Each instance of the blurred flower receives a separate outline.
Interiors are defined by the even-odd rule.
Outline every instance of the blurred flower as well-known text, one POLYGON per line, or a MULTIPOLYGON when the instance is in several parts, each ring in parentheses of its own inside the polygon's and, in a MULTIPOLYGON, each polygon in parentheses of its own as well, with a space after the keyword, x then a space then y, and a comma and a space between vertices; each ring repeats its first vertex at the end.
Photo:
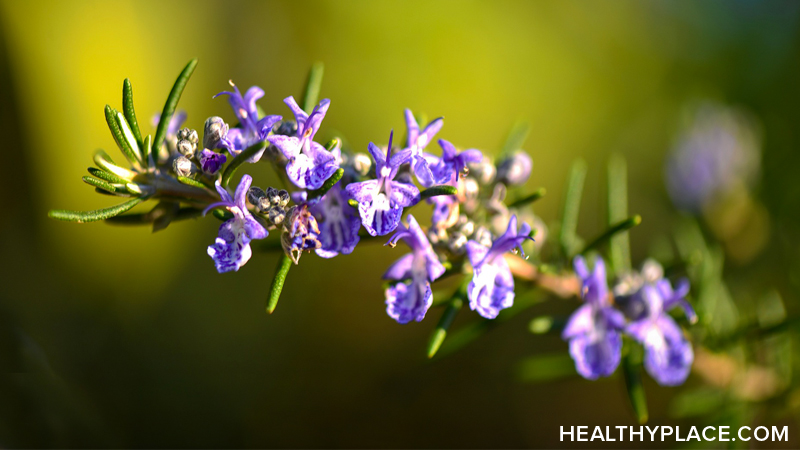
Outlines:
POLYGON ((432 296, 430 282, 439 278, 445 271, 425 234, 413 216, 409 214, 407 218, 408 224, 407 229, 400 224, 400 229, 393 235, 386 245, 394 246, 400 238, 409 246, 412 252, 397 260, 387 271, 384 275, 384 279, 399 281, 411 279, 407 282, 402 282, 388 288, 386 293, 387 314, 399 323, 404 324, 414 320, 421 322, 432 302, 432 296))
POLYGON ((531 230, 528 224, 523 223, 518 233, 516 216, 511 216, 505 233, 493 242, 490 248, 474 240, 467 241, 467 254, 473 269, 473 277, 468 287, 468 295, 471 309, 476 311, 482 316, 488 319, 494 319, 501 310, 512 306, 514 298, 514 280, 508 265, 503 256, 506 252, 514 250, 522 252, 522 243, 527 239, 531 239, 530 234, 531 230))
POLYGON ((305 113, 297 104, 294 98, 290 96, 283 101, 293 112, 296 119, 297 129, 296 135, 292 136, 282 135, 273 135, 268 138, 269 142, 280 150, 289 162, 286 168, 287 174, 293 183, 302 189, 318 189, 338 168, 337 157, 312 139, 318 130, 325 116, 330 104, 330 100, 324 99, 314 108, 310 115, 305 113))
POLYGON ((432 186, 435 182, 435 178, 430 166, 437 158, 432 155, 426 155, 423 151, 436 135, 443 125, 443 118, 438 118, 429 123, 421 132, 412 112, 408 109, 405 109, 405 116, 407 127, 407 147, 402 151, 410 153, 410 156, 412 169, 420 184, 426 187, 432 186))
POLYGON ((569 340, 570 353, 575 363, 577 372, 585 378, 593 380, 605 376, 610 376, 616 369, 620 362, 622 342, 620 331, 626 326, 624 316, 612 307, 607 285, 605 265, 603 259, 598 257, 592 272, 590 273, 583 257, 579 256, 574 259, 574 269, 581 282, 581 295, 585 303, 572 314, 562 334, 563 339, 569 340))
MULTIPOLYGON (((256 101, 264 95, 264 91, 256 86, 252 86, 243 97, 237 86, 235 86, 231 80, 230 85, 234 88, 234 92, 224 91, 217 94, 213 98, 227 94, 229 103, 239 121, 239 127, 229 129, 226 137, 220 144, 229 151, 234 157, 247 148, 265 139, 272 129, 275 123, 281 120, 281 116, 273 115, 267 116, 259 120, 256 101)), ((253 163, 258 162, 263 154, 263 150, 246 161, 253 163)))
POLYGON ((756 179, 760 170, 760 148, 756 130, 752 122, 743 114, 736 110, 715 104, 704 103, 694 111, 691 124, 680 134, 668 158, 666 165, 666 183, 670 197, 678 208, 699 213, 703 207, 720 200, 728 193, 740 186, 749 187, 756 179))
POLYGON ((310 211, 314 214, 320 226, 320 233, 319 237, 321 245, 316 251, 317 255, 326 258, 331 258, 341 253, 346 254, 351 253, 359 242, 358 232, 361 225, 361 221, 353 208, 347 204, 347 199, 341 187, 341 183, 336 183, 323 197, 319 202, 310 207, 310 211))
POLYGON ((524 184, 528 179, 531 173, 533 165, 531 157, 525 151, 518 151, 508 158, 502 161, 498 166, 496 175, 498 180, 510 186, 524 184))
POLYGON ((268 232, 249 212, 246 205, 246 198, 252 179, 249 175, 244 175, 236 189, 234 196, 221 186, 219 181, 216 182, 216 189, 223 201, 209 205, 203 212, 204 215, 210 210, 217 207, 223 206, 235 216, 231 219, 225 222, 219 227, 219 234, 214 244, 208 247, 208 253, 214 261, 219 274, 230 271, 236 271, 250 259, 252 253, 249 244, 252 239, 262 239, 268 236, 268 232))
POLYGON ((688 375, 693 359, 693 352, 691 344, 685 337, 680 327, 667 313, 672 307, 681 306, 690 320, 695 322, 696 318, 694 311, 684 298, 690 289, 687 281, 682 281, 674 292, 669 280, 661 279, 653 284, 645 284, 637 295, 645 307, 641 317, 628 325, 624 331, 645 346, 645 367, 648 372, 659 384, 670 386, 682 384, 688 375))
POLYGON ((402 152, 391 156, 392 134, 390 134, 389 144, 385 154, 373 143, 369 143, 369 151, 375 162, 377 180, 371 180, 350 184, 346 187, 346 191, 349 196, 359 202, 359 213, 363 225, 372 236, 388 234, 394 230, 399 223, 404 207, 411 206, 417 203, 420 197, 419 190, 409 180, 401 179, 395 180, 399 167, 408 161, 408 152, 402 152))

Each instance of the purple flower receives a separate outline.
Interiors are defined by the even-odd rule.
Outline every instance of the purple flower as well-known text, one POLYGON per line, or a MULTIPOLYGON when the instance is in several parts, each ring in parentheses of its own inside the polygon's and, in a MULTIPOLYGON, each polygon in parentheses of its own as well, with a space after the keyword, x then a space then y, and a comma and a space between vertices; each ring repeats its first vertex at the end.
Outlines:
POLYGON ((605 266, 601 257, 597 259, 593 272, 589 272, 584 259, 579 255, 574 261, 575 271, 582 283, 582 294, 585 304, 575 311, 570 318, 562 334, 564 340, 569 340, 570 352, 579 374, 585 378, 593 380, 603 376, 610 376, 616 369, 620 361, 622 342, 620 331, 625 325, 624 316, 612 307, 607 284, 605 266))
POLYGON ((268 141, 282 152, 289 162, 286 168, 287 174, 294 184, 303 189, 318 189, 337 170, 339 165, 335 155, 328 151, 321 145, 312 140, 318 130, 330 104, 330 100, 324 99, 313 110, 310 115, 305 113, 297 104, 292 96, 283 100, 293 112, 297 123, 297 132, 295 136, 275 135, 269 137, 268 141))
POLYGON ((411 206, 417 203, 420 198, 419 190, 407 179, 398 180, 394 179, 400 166, 408 160, 408 152, 402 152, 391 156, 392 134, 390 134, 389 145, 385 155, 374 143, 369 143, 369 151, 375 162, 378 179, 349 184, 345 189, 349 197, 359 202, 359 213, 363 225, 372 236, 385 235, 393 231, 399 224, 404 207, 411 206))
POLYGON ((209 205, 204 211, 203 215, 213 208, 223 206, 235 216, 221 225, 219 229, 219 234, 214 244, 208 247, 208 253, 214 261, 219 273, 236 271, 250 259, 252 253, 249 244, 252 239, 262 239, 268 236, 268 232, 248 211, 246 203, 246 196, 252 181, 250 175, 244 175, 236 189, 234 196, 221 186, 219 181, 216 182, 216 188, 223 201, 209 205))
POLYGON ((684 298, 689 290, 689 283, 684 279, 675 291, 667 279, 661 279, 653 284, 646 284, 636 295, 645 306, 642 317, 629 324, 625 331, 645 347, 645 367, 649 374, 661 385, 672 386, 682 384, 687 377, 693 360, 693 352, 691 344, 685 337, 679 326, 667 313, 671 308, 678 306, 683 308, 686 315, 692 322, 696 321, 696 313, 684 298))
POLYGON ((508 265, 503 256, 507 252, 516 249, 522 250, 522 243, 527 239, 531 239, 530 235, 531 229, 525 222, 517 233, 517 216, 511 216, 506 232, 492 243, 491 248, 473 240, 467 241, 467 253, 473 269, 473 278, 468 287, 468 296, 470 303, 470 308, 477 311, 480 315, 488 319, 496 318, 501 310, 512 306, 514 298, 514 280, 508 265))
POLYGON ((438 142, 443 151, 442 157, 430 167, 433 174, 434 182, 438 184, 449 183, 453 182, 458 179, 458 175, 468 171, 468 164, 481 162, 483 157, 482 153, 476 149, 469 149, 459 152, 456 149, 450 142, 440 138, 438 142))
POLYGON ((226 156, 204 148, 198 155, 197 158, 202 170, 207 173, 212 175, 217 173, 221 167, 227 160, 226 156))
POLYGON ((319 202, 309 207, 320 225, 319 239, 322 246, 316 250, 317 255, 326 258, 331 258, 340 254, 348 254, 352 252, 359 241, 358 233, 361 222, 354 209, 348 205, 346 196, 341 187, 341 183, 336 183, 323 197, 319 202))
MULTIPOLYGON (((228 100, 236 116, 239 120, 239 127, 229 129, 226 136, 221 142, 221 146, 229 151, 234 157, 246 148, 265 140, 275 124, 281 120, 281 116, 273 115, 267 116, 259 120, 256 101, 264 95, 264 91, 256 86, 252 86, 243 97, 237 86, 230 82, 235 91, 224 91, 217 94, 213 98, 223 95, 228 95, 228 100)), ((263 154, 263 150, 246 161, 253 163, 258 162, 263 154)))
POLYGON ((286 254, 289 255, 294 263, 298 264, 303 251, 317 250, 321 248, 320 235, 320 231, 316 219, 310 211, 307 204, 302 204, 297 206, 292 207, 284 220, 283 225, 284 230, 281 236, 281 244, 286 254))
POLYGON ((407 148, 402 152, 408 152, 410 155, 412 169, 418 180, 423 186, 428 187, 433 185, 436 181, 434 174, 430 166, 438 159, 435 156, 423 153, 423 151, 436 135, 443 125, 443 118, 438 118, 429 123, 421 132, 412 112, 408 109, 405 109, 405 116, 407 127, 407 148))
POLYGON ((414 320, 419 322, 423 319, 432 302, 430 283, 440 277, 445 271, 424 232, 412 215, 408 215, 408 228, 403 227, 395 233, 386 245, 394 246, 399 239, 403 239, 410 248, 412 252, 399 259, 388 269, 382 278, 390 280, 401 281, 385 291, 386 296, 387 314, 399 323, 404 324, 414 320))

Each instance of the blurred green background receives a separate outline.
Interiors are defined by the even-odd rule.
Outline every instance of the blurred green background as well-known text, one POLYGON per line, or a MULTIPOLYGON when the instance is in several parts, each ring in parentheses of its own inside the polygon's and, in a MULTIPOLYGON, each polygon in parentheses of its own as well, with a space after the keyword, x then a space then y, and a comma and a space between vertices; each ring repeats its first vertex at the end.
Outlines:
MULTIPOLYGON (((604 165, 613 151, 628 158, 631 211, 643 215, 644 223, 630 234, 637 267, 657 238, 670 232, 676 216, 664 189, 662 165, 688 101, 710 99, 746 109, 760 122, 763 135, 763 173, 756 194, 770 212, 770 242, 756 258, 726 268, 746 289, 776 287, 795 311, 800 290, 800 187, 795 172, 800 165, 799 2, 534 1, 327 1, 287 2, 129 1, 4 1, 0 2, 0 117, 5 134, 1 203, 7 217, 0 224, 0 317, 3 375, 0 385, 0 447, 560 447, 558 425, 633 425, 620 376, 592 383, 575 377, 545 385, 524 383, 518 372, 523 357, 568 348, 559 338, 529 335, 526 321, 546 308, 527 311, 455 354, 429 363, 423 350, 436 319, 401 327, 385 315, 380 275, 401 253, 373 244, 361 245, 354 254, 327 261, 309 255, 292 271, 276 314, 264 315, 264 303, 277 255, 259 253, 238 273, 217 275, 205 249, 216 236, 216 220, 180 222, 154 235, 149 229, 58 223, 45 216, 50 208, 93 209, 112 204, 80 181, 95 149, 114 147, 101 111, 106 103, 120 108, 122 79, 131 78, 141 122, 159 110, 179 70, 194 56, 201 61, 179 105, 189 113, 188 126, 199 129, 207 116, 234 117, 224 99, 210 99, 232 80, 243 89, 257 83, 267 94, 259 103, 268 114, 290 115, 281 99, 300 94, 308 67, 316 60, 326 63, 322 95, 333 100, 323 131, 340 131, 354 149, 365 152, 368 141, 384 142, 390 129, 403 130, 402 108, 447 118, 440 138, 495 154, 512 124, 520 118, 532 124, 525 147, 536 163, 528 187, 547 187, 548 195, 536 207, 547 223, 556 219, 568 166, 581 155, 590 165, 579 230, 588 237, 604 229, 604 165)), ((671 424, 669 401, 681 388, 660 388, 647 379, 652 424, 671 424)), ((275 180, 268 167, 251 171, 260 187, 275 180)), ((462 314, 455 326, 477 319, 474 314, 462 314)), ((566 301, 560 310, 569 312, 578 304, 566 301)))

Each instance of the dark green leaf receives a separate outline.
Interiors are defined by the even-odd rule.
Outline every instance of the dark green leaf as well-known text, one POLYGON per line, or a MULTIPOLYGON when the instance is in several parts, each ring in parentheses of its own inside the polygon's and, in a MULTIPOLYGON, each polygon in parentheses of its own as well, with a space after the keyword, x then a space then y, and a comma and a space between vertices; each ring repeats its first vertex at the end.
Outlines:
POLYGON ((429 198, 434 196, 447 195, 457 195, 457 187, 453 186, 445 185, 438 185, 426 189, 420 193, 420 197, 423 199, 429 198))
POLYGON ((324 71, 324 65, 320 62, 316 62, 312 66, 309 72, 302 99, 301 106, 306 113, 310 114, 317 103, 324 71))
POLYGON ((229 211, 224 209, 216 208, 212 210, 212 214, 217 218, 222 221, 227 221, 233 218, 233 214, 229 211))
POLYGON ((221 177, 221 185, 227 188, 233 175, 238 168, 250 158, 259 152, 264 150, 266 147, 266 142, 259 142, 244 150, 235 157, 225 168, 221 177))
MULTIPOLYGON (((152 211, 145 213, 124 214, 106 219, 105 222, 114 225, 129 225, 133 226, 138 225, 151 225, 157 218, 152 211)), ((179 209, 172 219, 173 222, 176 221, 200 217, 202 214, 202 209, 190 207, 184 207, 179 209)))
POLYGON ((515 201, 509 205, 509 208, 519 208, 536 201, 542 198, 546 193, 546 188, 540 188, 531 194, 527 196, 515 201))
POLYGON ((201 182, 188 177, 181 176, 177 176, 177 180, 182 183, 191 186, 203 189, 204 189, 208 188, 202 183, 201 182))
POLYGON ((162 111, 153 142, 151 152, 156 155, 158 150, 163 144, 166 137, 167 128, 176 108, 183 91, 197 64, 197 57, 188 63, 176 80, 169 95, 162 111))
POLYGON ((344 174, 344 169, 340 168, 327 180, 326 180, 322 187, 318 189, 310 191, 308 193, 307 199, 309 200, 321 197, 325 195, 330 189, 340 181, 344 174))
POLYGON ((127 189, 122 185, 113 185, 107 181, 89 176, 85 176, 81 178, 85 183, 104 190, 110 193, 117 194, 122 194, 124 195, 129 193, 127 189))
POLYGON ((130 80, 126 78, 123 83, 123 107, 124 115, 138 144, 142 147, 143 157, 143 161, 147 161, 147 156, 149 149, 143 147, 144 143, 143 139, 136 116, 134 108, 132 88, 130 80))
POLYGON ((80 223, 85 223, 103 220, 113 217, 129 210, 141 202, 143 198, 135 198, 121 204, 107 208, 90 211, 82 211, 52 210, 47 215, 51 218, 64 221, 68 221, 80 223))
POLYGON ((628 353, 623 358, 623 369, 626 388, 629 400, 636 418, 638 422, 642 425, 646 423, 648 419, 648 411, 646 397, 641 378, 642 361, 641 348, 637 345, 631 345, 628 353))
POLYGON ((582 159, 578 159, 573 164, 570 170, 562 212, 560 234, 559 239, 564 256, 570 258, 575 254, 577 243, 577 237, 576 232, 581 199, 584 182, 587 170, 586 162, 582 159))
POLYGON ((97 178, 107 181, 111 183, 121 184, 125 184, 129 182, 129 180, 124 179, 114 174, 91 166, 88 170, 90 174, 97 178))
POLYGON ((454 295, 450 299, 429 341, 427 352, 428 358, 432 358, 437 352, 446 338, 447 333, 457 314, 461 309, 466 298, 466 290, 468 283, 466 280, 454 295))
POLYGON ((271 314, 275 309, 279 300, 287 275, 292 265, 292 260, 285 253, 280 256, 277 268, 272 282, 266 310, 267 313, 271 314))
POLYGON ((584 254, 591 250, 595 249, 604 243, 608 241, 614 236, 631 228, 640 224, 642 219, 640 215, 635 215, 614 225, 607 230, 584 247, 584 249, 579 253, 584 254))

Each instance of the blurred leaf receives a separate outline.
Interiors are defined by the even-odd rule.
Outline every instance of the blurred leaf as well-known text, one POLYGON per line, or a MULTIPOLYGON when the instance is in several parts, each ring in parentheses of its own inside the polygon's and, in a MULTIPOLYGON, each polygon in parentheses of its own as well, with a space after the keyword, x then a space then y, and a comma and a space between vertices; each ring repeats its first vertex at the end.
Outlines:
MULTIPOLYGON (((627 182, 627 168, 625 158, 619 154, 613 154, 609 160, 608 169, 608 226, 624 221, 628 215, 627 182)), ((631 262, 629 236, 627 230, 610 237, 610 260, 614 273, 619 274, 630 272, 631 268, 631 262)))
POLYGON ((232 213, 231 212, 224 209, 216 208, 212 209, 212 213, 215 217, 224 222, 229 220, 233 218, 234 217, 232 213))
POLYGON ((724 391, 707 387, 701 388, 686 391, 679 393, 672 402, 670 409, 670 414, 676 418, 682 418, 707 416, 724 407, 725 399, 725 395, 724 391))
POLYGON ((428 358, 432 358, 437 352, 447 336, 447 333, 456 316, 463 306, 466 296, 466 290, 469 283, 468 277, 460 286, 454 295, 450 298, 446 307, 432 335, 428 345, 427 352, 428 358))
POLYGON ((594 250, 608 241, 610 241, 613 237, 634 227, 641 223, 641 216, 635 215, 612 226, 607 230, 584 247, 579 253, 584 254, 592 250, 594 250))
MULTIPOLYGON (((143 139, 135 112, 133 100, 132 86, 129 78, 126 78, 123 83, 123 109, 125 117, 132 131, 133 135, 140 147, 144 145, 143 139)), ((146 161, 149 150, 148 148, 142 148, 143 152, 143 161, 146 161)))
POLYGON ((314 107, 317 105, 324 71, 324 66, 322 62, 315 62, 312 66, 309 72, 301 104, 304 111, 308 114, 312 112, 314 107))
POLYGON ((641 378, 642 364, 642 350, 639 345, 631 344, 628 353, 624 355, 622 363, 626 389, 634 414, 640 426, 648 422, 648 411, 646 397, 641 378))
MULTIPOLYGON (((162 204, 160 203, 149 212, 145 213, 123 214, 105 219, 105 222, 114 225, 127 225, 131 226, 144 225, 152 225, 157 218, 152 212, 162 204)), ((182 220, 201 217, 202 213, 202 209, 191 207, 179 208, 171 220, 172 222, 182 220)))
POLYGON ((354 199, 348 199, 348 205, 350 205, 352 207, 357 209, 359 206, 359 202, 354 199))
POLYGON ((528 136, 530 129, 529 123, 521 121, 515 123, 507 136, 500 153, 500 159, 502 159, 514 152, 522 149, 524 143, 528 136))
POLYGON ((508 206, 510 208, 519 208, 525 206, 538 200, 542 198, 546 193, 546 188, 539 188, 531 194, 527 196, 515 201, 508 206))
POLYGON ((567 353, 561 352, 552 354, 540 355, 526 358, 520 361, 517 371, 517 376, 520 381, 535 383, 544 383, 553 381, 576 375, 575 365, 573 361, 567 353))
POLYGON ((770 327, 778 324, 782 322, 786 319, 786 310, 784 306, 784 303, 778 291, 774 289, 772 289, 760 298, 757 305, 757 314, 759 325, 764 328, 770 327))
POLYGON ((221 177, 221 185, 227 188, 233 175, 240 166, 253 156, 266 148, 266 142, 262 141, 251 146, 244 150, 233 158, 229 164, 225 168, 221 177))
POLYGON ((556 333, 560 334, 567 322, 567 318, 554 316, 540 316, 531 320, 529 324, 529 331, 534 334, 539 334, 556 333))
POLYGON ((53 210, 49 211, 48 216, 54 219, 82 223, 87 223, 106 219, 113 217, 129 210, 141 202, 143 198, 135 198, 118 205, 106 208, 90 211, 81 211, 53 210))
POLYGON ((196 57, 188 63, 176 80, 166 101, 159 120, 151 150, 152 154, 156 154, 164 142, 168 127, 184 89, 188 81, 196 67, 198 61, 196 57))
POLYGON ((277 268, 272 282, 266 310, 267 313, 272 314, 277 306, 287 275, 292 266, 292 260, 284 252, 279 259, 277 268))
POLYGON ((344 168, 339 168, 319 189, 308 191, 307 199, 310 200, 322 197, 334 186, 340 181, 344 174, 344 168))
POLYGON ((457 187, 453 186, 445 185, 437 185, 426 189, 420 192, 421 199, 429 198, 434 196, 449 195, 457 195, 457 187))
POLYGON ((562 212, 561 226, 559 240, 564 256, 569 259, 575 254, 577 245, 577 237, 576 232, 581 199, 583 187, 587 170, 586 162, 582 159, 577 159, 573 164, 569 173, 565 197, 562 212))

